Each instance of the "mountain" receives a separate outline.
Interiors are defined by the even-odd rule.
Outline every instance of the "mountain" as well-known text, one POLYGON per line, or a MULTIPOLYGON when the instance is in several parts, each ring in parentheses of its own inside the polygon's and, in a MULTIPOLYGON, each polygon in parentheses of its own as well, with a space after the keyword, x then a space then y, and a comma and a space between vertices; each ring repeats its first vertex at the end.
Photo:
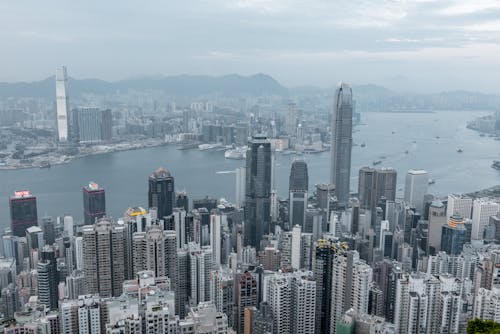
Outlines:
MULTIPOLYGON (((131 90, 143 91, 152 90, 162 91, 168 95, 183 96, 197 96, 217 93, 228 96, 251 95, 288 95, 288 89, 284 87, 273 78, 267 75, 259 73, 254 75, 244 76, 235 74, 220 76, 186 75, 153 77, 134 78, 112 82, 95 79, 79 79, 69 78, 70 95, 76 97, 80 96, 85 93, 104 94, 114 93, 118 91, 125 92, 131 90)), ((50 77, 43 80, 34 82, 0 83, 0 97, 43 97, 52 98, 55 94, 55 77, 50 77)))

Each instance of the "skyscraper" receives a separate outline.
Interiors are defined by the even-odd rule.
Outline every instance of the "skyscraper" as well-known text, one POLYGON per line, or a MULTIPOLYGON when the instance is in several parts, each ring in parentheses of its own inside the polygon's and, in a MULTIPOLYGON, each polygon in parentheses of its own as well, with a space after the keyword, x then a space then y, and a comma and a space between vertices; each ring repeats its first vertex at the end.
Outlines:
POLYGON ((349 199, 350 187, 351 154, 352 150, 352 118, 353 114, 352 93, 351 87, 345 83, 339 83, 335 92, 331 131, 331 160, 330 183, 335 185, 337 199, 339 204, 345 205, 349 199))
POLYGON ((124 233, 124 226, 116 224, 109 220, 102 218, 93 225, 86 225, 83 229, 83 256, 84 262, 83 267, 85 279, 85 287, 88 294, 98 294, 103 297, 119 296, 122 292, 122 284, 125 278, 124 233))
POLYGON ((383 197, 387 200, 395 201, 396 189, 397 173, 394 169, 390 168, 375 169, 370 167, 362 167, 359 171, 358 196, 361 208, 369 210, 373 212, 375 209, 379 200, 383 197))
POLYGON ((447 205, 446 218, 449 218, 458 213, 462 217, 467 219, 471 217, 473 202, 472 198, 463 195, 453 194, 449 194, 448 197, 447 205))
POLYGON ((65 66, 56 69, 56 97, 57 119, 57 126, 58 138, 59 142, 67 142, 69 129, 68 128, 68 110, 69 112, 68 86, 67 71, 65 66))
POLYGON ((24 190, 25 191, 16 191, 9 201, 10 206, 11 226, 11 231, 14 236, 23 237, 25 236, 27 227, 36 226, 38 217, 37 214, 37 206, 36 197, 28 191, 24 190))
POLYGON ((492 200, 485 198, 481 198, 479 199, 475 199, 473 203, 472 218, 472 240, 482 240, 484 237, 484 233, 485 229, 489 222, 490 217, 498 213, 500 209, 500 204, 492 200))
POLYGON ((236 174, 235 172, 236 179, 235 200, 235 205, 240 208, 244 206, 245 196, 246 171, 245 167, 238 167, 240 168, 236 168, 236 174))
POLYGON ((95 223, 96 219, 102 218, 106 215, 105 194, 105 190, 96 183, 91 181, 87 186, 83 187, 83 196, 84 218, 84 225, 90 225, 95 223))
POLYGON ((468 227, 467 225, 462 217, 457 214, 449 218, 448 224, 442 226, 441 243, 441 250, 451 255, 458 255, 463 252, 463 247, 465 243, 470 242, 471 238, 471 232, 470 219, 468 227))
POLYGON ((47 246, 41 251, 41 258, 37 265, 38 281, 38 294, 39 302, 44 305, 49 309, 53 310, 58 308, 58 291, 57 289, 59 280, 58 278, 56 258, 54 250, 51 247, 47 246))
POLYGON ((73 110, 73 120, 74 134, 79 142, 85 144, 97 144, 103 142, 109 142, 112 138, 112 115, 111 110, 108 109, 104 110, 94 107, 77 108, 73 110))
POLYGON ((299 225, 304 228, 308 196, 308 171, 306 162, 302 160, 296 160, 292 163, 289 182, 289 221, 291 226, 299 225))
POLYGON ((159 219, 161 219, 172 214, 175 200, 174 179, 168 170, 163 168, 159 168, 149 177, 149 181, 148 204, 150 208, 154 207, 157 208, 157 215, 159 219))
POLYGON ((260 241, 263 235, 269 233, 271 196, 271 154, 271 144, 264 135, 255 135, 249 143, 249 147, 246 158, 246 181, 245 218, 245 234, 246 244, 254 247, 260 249, 260 241))
POLYGON ((424 170, 416 170, 410 169, 406 175, 405 184, 405 190, 404 200, 415 208, 418 213, 423 214, 424 204, 424 197, 427 193, 428 187, 428 180, 429 182, 428 173, 424 170))
POLYGON ((289 103, 286 118, 286 125, 285 123, 286 129, 285 128, 286 132, 289 136, 295 136, 296 132, 298 118, 296 104, 294 103, 289 103))

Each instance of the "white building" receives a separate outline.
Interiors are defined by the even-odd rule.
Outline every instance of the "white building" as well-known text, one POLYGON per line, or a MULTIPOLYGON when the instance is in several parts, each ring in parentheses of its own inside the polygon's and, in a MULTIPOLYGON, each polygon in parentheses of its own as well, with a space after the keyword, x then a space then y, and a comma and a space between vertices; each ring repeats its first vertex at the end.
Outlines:
POLYGON ((240 167, 236 169, 235 175, 236 179, 235 200, 235 205, 239 208, 243 207, 245 199, 246 181, 246 168, 244 167, 240 167))
POLYGON ((464 218, 471 218, 472 206, 472 198, 462 195, 452 194, 448 194, 447 210, 446 215, 447 219, 457 213, 464 218))
POLYGON ((500 206, 498 203, 488 199, 481 198, 474 200, 473 204, 472 217, 472 227, 471 240, 482 240, 484 235, 484 231, 489 222, 489 218, 499 212, 500 206))
POLYGON ((67 71, 65 66, 56 69, 56 97, 57 119, 57 128, 58 138, 59 142, 68 142, 68 131, 69 133, 68 120, 69 103, 68 94, 68 86, 67 71))
POLYGON ((491 320, 496 322, 500 322, 500 289, 495 289, 491 290, 480 288, 477 293, 474 300, 473 314, 473 318, 477 318, 485 320, 491 320))
POLYGON ((222 226, 227 226, 227 216, 224 214, 214 214, 210 216, 210 245, 212 249, 213 263, 215 266, 219 266, 221 263, 222 241, 221 240, 222 230, 222 226))
POLYGON ((405 194, 404 198, 407 203, 415 207, 418 213, 423 213, 424 203, 424 196, 427 194, 429 177, 427 172, 424 170, 416 170, 410 169, 407 173, 405 181, 405 194))
POLYGON ((298 224, 292 228, 291 253, 291 266, 292 268, 297 270, 301 268, 301 228, 298 224))

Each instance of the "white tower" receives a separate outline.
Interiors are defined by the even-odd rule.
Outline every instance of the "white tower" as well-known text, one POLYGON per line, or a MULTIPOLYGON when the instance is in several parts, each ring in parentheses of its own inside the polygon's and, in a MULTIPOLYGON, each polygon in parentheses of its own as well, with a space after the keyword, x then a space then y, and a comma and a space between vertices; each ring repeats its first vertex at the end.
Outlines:
POLYGON ((68 121, 69 101, 67 93, 68 88, 67 71, 65 66, 56 69, 56 97, 57 119, 57 126, 58 138, 59 142, 68 142, 68 131, 69 133, 68 121))

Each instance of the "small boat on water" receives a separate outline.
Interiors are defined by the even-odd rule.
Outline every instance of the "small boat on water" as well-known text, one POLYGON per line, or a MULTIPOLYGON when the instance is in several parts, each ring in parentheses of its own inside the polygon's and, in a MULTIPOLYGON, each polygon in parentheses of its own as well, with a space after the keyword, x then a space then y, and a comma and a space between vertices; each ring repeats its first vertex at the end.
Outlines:
POLYGON ((436 183, 437 182, 433 179, 429 179, 428 184, 428 185, 432 185, 436 183))
POLYGON ((359 146, 363 148, 367 145, 364 143, 364 142, 359 146))
POLYGON ((380 160, 375 160, 377 161, 373 161, 373 165, 378 165, 382 163, 382 161, 380 160))
POLYGON ((40 168, 50 168, 51 166, 50 162, 46 161, 42 161, 39 167, 40 168))
POLYGON ((225 151, 224 155, 226 159, 241 160, 246 158, 246 155, 247 147, 243 146, 238 148, 227 150, 225 151))
POLYGON ((492 163, 491 167, 497 170, 500 170, 500 161, 496 160, 492 163))
POLYGON ((457 151, 458 153, 462 153, 463 151, 463 149, 462 148, 458 148, 457 151))

